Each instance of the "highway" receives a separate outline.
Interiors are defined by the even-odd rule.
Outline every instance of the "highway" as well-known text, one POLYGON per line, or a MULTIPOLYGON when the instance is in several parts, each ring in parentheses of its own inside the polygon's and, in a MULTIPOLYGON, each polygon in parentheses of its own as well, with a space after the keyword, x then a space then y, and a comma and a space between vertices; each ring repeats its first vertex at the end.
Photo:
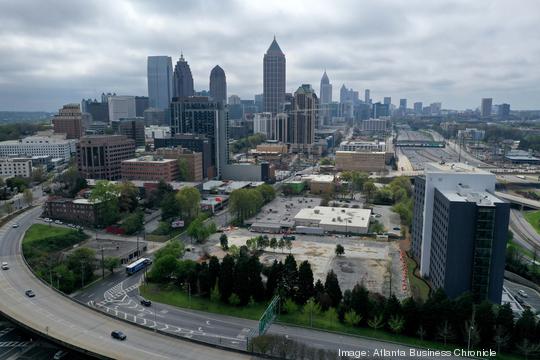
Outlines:
POLYGON ((522 212, 518 210, 511 209, 510 216, 510 228, 514 233, 514 238, 517 243, 529 250, 534 251, 534 248, 540 248, 540 236, 532 226, 528 222, 523 216, 522 212))
POLYGON ((0 229, 0 261, 9 262, 10 270, 0 271, 0 311, 10 317, 44 335, 49 336, 74 347, 86 349, 104 358, 124 359, 249 359, 249 356, 175 339, 116 320, 92 310, 62 296, 34 277, 26 265, 21 255, 20 242, 25 231, 34 221, 41 211, 41 208, 35 208, 19 216, 0 229), (128 339, 123 342, 110 338, 110 331, 118 329, 126 333, 128 339), (32 289, 37 295, 33 298, 27 298, 24 293, 26 289, 32 289), (16 222, 20 227, 15 229, 10 226, 16 222))

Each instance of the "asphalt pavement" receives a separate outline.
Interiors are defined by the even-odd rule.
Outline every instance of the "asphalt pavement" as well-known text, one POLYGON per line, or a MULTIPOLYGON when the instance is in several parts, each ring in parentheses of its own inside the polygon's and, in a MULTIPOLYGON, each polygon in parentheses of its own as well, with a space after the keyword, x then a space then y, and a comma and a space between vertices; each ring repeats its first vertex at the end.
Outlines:
POLYGON ((525 304, 531 307, 533 312, 540 311, 540 293, 533 289, 526 286, 515 283, 505 280, 504 284, 507 288, 516 298, 520 298, 525 304), (519 289, 520 290, 524 291, 526 295, 525 297, 518 293, 519 289))

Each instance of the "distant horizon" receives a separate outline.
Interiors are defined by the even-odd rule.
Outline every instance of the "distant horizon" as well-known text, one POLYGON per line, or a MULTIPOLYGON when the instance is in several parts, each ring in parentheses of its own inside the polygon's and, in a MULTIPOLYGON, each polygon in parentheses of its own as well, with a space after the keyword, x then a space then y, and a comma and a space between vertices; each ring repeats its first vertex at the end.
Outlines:
POLYGON ((361 99, 365 89, 370 89, 373 102, 382 101, 384 96, 391 96, 394 104, 399 104, 399 98, 407 98, 411 105, 418 100, 426 105, 440 101, 444 109, 477 109, 483 97, 492 97, 494 104, 509 103, 512 110, 540 109, 540 44, 535 37, 540 1, 523 0, 518 7, 506 2, 453 0, 404 2, 397 0, 356 2, 351 0, 294 2, 280 1, 271 4, 238 0, 187 2, 124 0, 112 3, 100 0, 81 3, 59 0, 52 5, 35 0, 22 3, 9 2, 0 5, 0 107, 6 111, 57 111, 63 104, 79 102, 84 98, 98 98, 103 91, 147 96, 146 62, 147 56, 170 55, 174 64, 182 53, 190 65, 197 91, 208 89, 209 73, 216 64, 226 72, 228 93, 248 100, 262 92, 262 57, 275 36, 287 59, 287 92, 293 92, 303 83, 311 84, 318 94, 321 75, 325 69, 333 87, 333 100, 338 100, 341 84, 359 91, 361 99))

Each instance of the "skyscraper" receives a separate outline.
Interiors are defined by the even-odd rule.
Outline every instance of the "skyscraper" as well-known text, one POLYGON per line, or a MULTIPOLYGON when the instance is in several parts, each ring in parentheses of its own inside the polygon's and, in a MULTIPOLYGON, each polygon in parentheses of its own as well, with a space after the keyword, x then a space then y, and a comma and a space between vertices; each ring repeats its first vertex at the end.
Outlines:
POLYGON ((364 101, 366 104, 370 103, 371 98, 370 97, 370 89, 365 89, 365 96, 364 101))
POLYGON ((68 104, 63 106, 59 111, 58 115, 55 115, 52 121, 53 125, 54 133, 61 133, 66 134, 66 139, 79 139, 83 135, 84 129, 82 123, 82 116, 79 104, 68 104))
POLYGON ((211 71, 210 76, 210 80, 209 87, 210 95, 214 101, 220 101, 225 103, 227 99, 227 95, 226 76, 224 70, 217 64, 211 71))
POLYGON ((147 76, 148 88, 149 106, 153 108, 164 109, 168 109, 173 93, 173 79, 172 60, 170 56, 149 56, 147 60, 147 76))
POLYGON ((481 103, 481 116, 483 117, 487 117, 491 116, 492 110, 492 98, 482 98, 481 103))
POLYGON ((413 106, 415 115, 422 115, 423 111, 423 103, 421 102, 415 102, 413 106))
POLYGON ((173 85, 173 97, 186 97, 194 95, 194 90, 193 79, 191 71, 189 65, 184 58, 182 53, 180 58, 177 62, 174 68, 173 85))
POLYGON ((315 127, 317 119, 317 114, 316 110, 318 103, 317 97, 310 84, 302 84, 294 94, 294 102, 291 113, 292 123, 292 143, 301 146, 297 146, 298 150, 309 150, 310 146, 314 141, 315 127))
POLYGON ((286 61, 285 57, 274 36, 274 38, 263 59, 263 111, 275 114, 281 112, 283 104, 285 100, 286 72, 286 61))
POLYGON ((332 86, 329 81, 326 71, 324 71, 320 84, 320 103, 323 104, 328 104, 332 102, 332 86))
POLYGON ((384 105, 386 105, 390 106, 391 104, 391 97, 384 97, 384 105))

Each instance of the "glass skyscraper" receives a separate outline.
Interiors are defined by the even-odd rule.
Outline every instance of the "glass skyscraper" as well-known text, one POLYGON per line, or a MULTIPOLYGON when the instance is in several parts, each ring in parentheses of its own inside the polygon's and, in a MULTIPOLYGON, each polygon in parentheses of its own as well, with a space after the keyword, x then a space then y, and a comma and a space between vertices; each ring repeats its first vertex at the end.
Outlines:
POLYGON ((168 109, 172 96, 173 85, 172 81, 173 77, 172 66, 172 59, 168 56, 149 56, 147 62, 147 75, 148 87, 149 105, 151 108, 168 109))
POLYGON ((285 57, 274 36, 274 39, 263 58, 263 111, 275 114, 282 111, 282 107, 285 100, 286 74, 286 61, 285 57))

